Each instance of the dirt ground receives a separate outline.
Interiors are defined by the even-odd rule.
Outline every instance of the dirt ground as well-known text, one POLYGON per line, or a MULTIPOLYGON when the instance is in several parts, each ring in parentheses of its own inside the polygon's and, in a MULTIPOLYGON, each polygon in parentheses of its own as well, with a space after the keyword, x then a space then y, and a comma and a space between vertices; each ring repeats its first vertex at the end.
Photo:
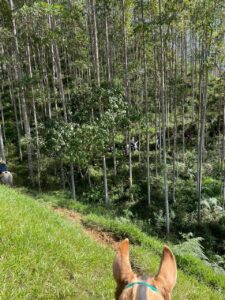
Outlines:
POLYGON ((81 214, 64 208, 60 208, 54 208, 54 210, 62 216, 66 216, 65 217, 73 222, 74 222, 78 223, 82 225, 86 234, 99 243, 100 243, 115 250, 118 248, 119 241, 114 237, 112 233, 100 230, 97 228, 93 228, 85 227, 82 221, 82 216, 81 214))

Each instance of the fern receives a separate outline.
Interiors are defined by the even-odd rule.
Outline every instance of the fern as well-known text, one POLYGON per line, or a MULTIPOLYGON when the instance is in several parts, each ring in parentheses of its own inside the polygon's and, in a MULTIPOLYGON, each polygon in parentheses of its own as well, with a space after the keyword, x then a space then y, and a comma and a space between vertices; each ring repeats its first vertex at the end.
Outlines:
POLYGON ((203 246, 201 245, 201 241, 204 239, 201 237, 197 237, 193 238, 187 237, 189 238, 185 241, 181 243, 174 246, 173 249, 176 254, 180 256, 191 255, 197 258, 199 258, 205 261, 208 261, 208 259, 204 252, 203 246))

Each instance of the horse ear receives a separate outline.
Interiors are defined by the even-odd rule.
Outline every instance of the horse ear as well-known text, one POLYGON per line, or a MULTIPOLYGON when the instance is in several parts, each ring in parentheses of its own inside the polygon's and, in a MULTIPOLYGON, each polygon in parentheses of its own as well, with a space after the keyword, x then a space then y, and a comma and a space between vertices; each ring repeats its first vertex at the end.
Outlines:
POLYGON ((168 295, 168 299, 170 299, 170 294, 172 291, 176 283, 177 275, 177 269, 176 260, 171 250, 166 246, 164 246, 163 252, 160 265, 159 271, 156 277, 155 284, 165 290, 166 294, 168 295))
POLYGON ((126 284, 130 281, 131 281, 134 274, 131 267, 129 257, 129 241, 128 239, 124 239, 119 245, 117 253, 113 263, 113 271, 114 279, 118 282, 116 283, 121 283, 126 284))

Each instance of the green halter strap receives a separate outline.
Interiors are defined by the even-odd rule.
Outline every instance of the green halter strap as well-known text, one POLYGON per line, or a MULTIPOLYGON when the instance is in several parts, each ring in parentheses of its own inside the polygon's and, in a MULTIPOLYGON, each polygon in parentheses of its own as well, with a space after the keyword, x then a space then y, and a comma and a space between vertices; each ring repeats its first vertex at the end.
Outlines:
POLYGON ((158 292, 158 290, 155 286, 151 285, 146 282, 142 281, 136 281, 138 282, 133 282, 126 285, 125 288, 130 288, 137 284, 138 285, 143 285, 151 289, 152 291, 157 292, 158 292))

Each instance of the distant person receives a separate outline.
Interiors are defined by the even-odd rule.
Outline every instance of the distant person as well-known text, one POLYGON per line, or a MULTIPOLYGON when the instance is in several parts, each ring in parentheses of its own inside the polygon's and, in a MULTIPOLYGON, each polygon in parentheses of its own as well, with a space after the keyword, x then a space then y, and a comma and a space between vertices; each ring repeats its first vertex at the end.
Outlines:
POLYGON ((1 159, 0 162, 0 174, 1 176, 4 172, 8 172, 7 165, 6 167, 6 162, 5 161, 1 159))
POLYGON ((6 162, 4 160, 0 159, 0 181, 4 184, 11 186, 13 185, 13 177, 11 173, 10 171, 9 173, 7 166, 6 167, 6 162))

